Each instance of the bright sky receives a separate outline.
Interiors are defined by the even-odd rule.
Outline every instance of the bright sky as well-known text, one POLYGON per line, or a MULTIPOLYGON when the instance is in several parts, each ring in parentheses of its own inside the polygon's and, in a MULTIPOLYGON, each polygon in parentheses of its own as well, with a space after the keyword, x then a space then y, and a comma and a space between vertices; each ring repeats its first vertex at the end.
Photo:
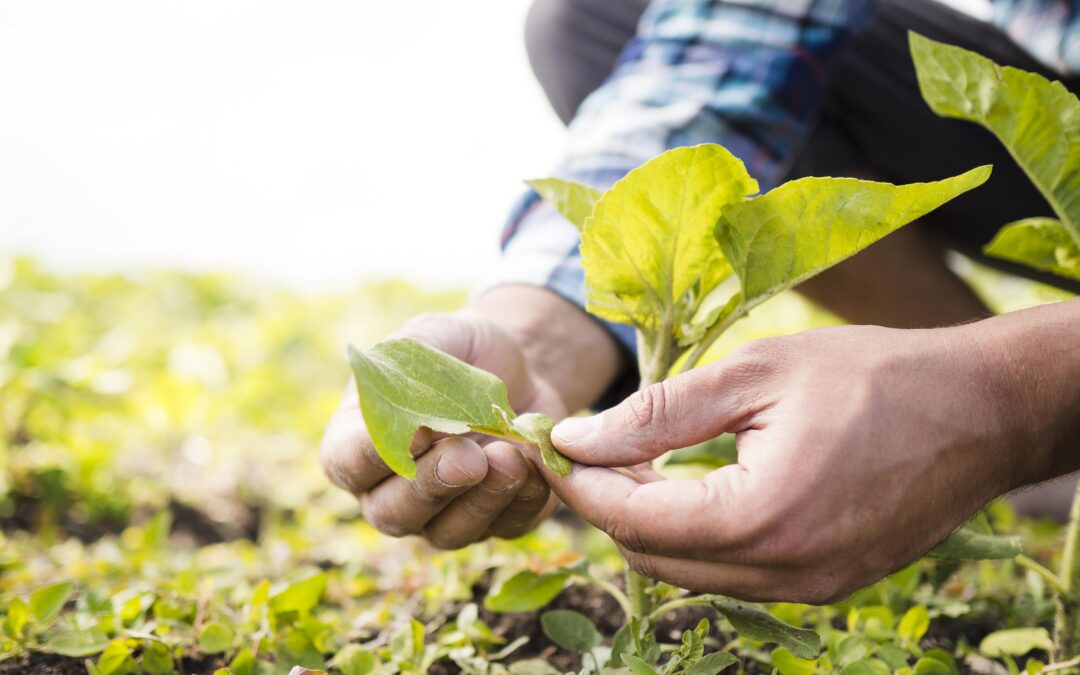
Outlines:
POLYGON ((45 3, 0 0, 0 253, 31 253, 62 269, 129 269, 164 265, 203 269, 237 269, 262 278, 308 287, 342 286, 362 279, 399 276, 431 283, 469 283, 496 256, 498 231, 525 178, 544 175, 559 157, 562 130, 529 72, 521 35, 527 0, 469 3, 423 0, 401 2, 222 0, 119 1, 51 0, 45 3))
MULTIPOLYGON (((31 253, 62 269, 136 269, 149 266, 239 270, 263 279, 315 288, 350 285, 367 278, 404 277, 430 284, 468 284, 495 258, 498 231, 525 178, 545 175, 561 153, 561 129, 528 70, 521 34, 528 0, 465 3, 442 0, 289 2, 282 0, 51 0, 47 2, 0 1, 0 254, 31 253)), ((986 0, 947 0, 979 11, 986 0)))

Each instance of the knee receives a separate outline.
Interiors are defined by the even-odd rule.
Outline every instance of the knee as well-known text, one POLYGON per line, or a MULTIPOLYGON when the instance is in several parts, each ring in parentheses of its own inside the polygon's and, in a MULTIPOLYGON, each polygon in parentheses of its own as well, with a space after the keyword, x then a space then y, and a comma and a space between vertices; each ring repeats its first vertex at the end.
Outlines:
POLYGON ((573 31, 575 8, 573 0, 534 0, 527 14, 525 25, 525 45, 530 64, 535 75, 556 113, 564 123, 568 123, 576 110, 576 104, 571 73, 575 70, 570 62, 574 53, 572 46, 574 39, 573 31))

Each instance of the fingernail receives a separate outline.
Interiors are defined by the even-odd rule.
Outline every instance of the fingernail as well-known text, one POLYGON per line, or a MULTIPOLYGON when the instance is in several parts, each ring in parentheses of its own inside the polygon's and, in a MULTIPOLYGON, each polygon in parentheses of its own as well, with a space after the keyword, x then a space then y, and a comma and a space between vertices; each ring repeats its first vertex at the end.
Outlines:
POLYGON ((445 485, 452 488, 461 487, 476 482, 475 476, 454 457, 454 453, 450 452, 446 452, 440 459, 435 469, 436 478, 445 485))
POLYGON ((480 485, 487 491, 493 493, 502 493, 518 487, 521 482, 521 478, 500 466, 489 458, 489 471, 485 479, 480 485))
POLYGON ((552 437, 564 445, 568 445, 579 441, 591 435, 597 431, 599 426, 598 419, 594 416, 588 417, 574 417, 566 419, 555 426, 552 432, 552 437))

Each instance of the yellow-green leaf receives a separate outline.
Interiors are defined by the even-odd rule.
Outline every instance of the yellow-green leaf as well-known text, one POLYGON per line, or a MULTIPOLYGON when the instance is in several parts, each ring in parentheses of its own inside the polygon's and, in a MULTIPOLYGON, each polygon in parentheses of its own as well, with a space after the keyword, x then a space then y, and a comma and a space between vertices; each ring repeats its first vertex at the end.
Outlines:
POLYGON ((234 641, 235 637, 234 632, 227 625, 217 622, 213 622, 205 625, 201 630, 199 634, 198 640, 200 648, 205 654, 215 654, 224 652, 230 649, 234 641))
POLYGON ((1039 75, 1010 67, 1003 67, 975 53, 928 39, 912 32, 909 39, 922 95, 934 112, 942 116, 974 122, 988 129, 1003 143, 1046 199, 1076 247, 1080 249, 1080 101, 1059 82, 1052 82, 1039 75))
POLYGON ((1080 280, 1080 246, 1074 241, 1061 221, 1050 218, 1029 218, 1005 226, 984 249, 987 254, 1003 259, 1027 265, 1038 270, 1052 273, 1063 277, 1080 280))
POLYGON ((1041 628, 1019 628, 996 631, 986 636, 979 645, 979 650, 983 655, 993 658, 1004 656, 1021 656, 1035 649, 1053 651, 1053 642, 1047 630, 1041 628))
POLYGON ((726 206, 716 229, 716 238, 742 283, 742 307, 744 311, 848 258, 890 233, 930 212, 959 195, 983 184, 990 175, 990 167, 980 167, 961 175, 940 181, 896 186, 892 184, 846 178, 806 178, 789 182, 764 195, 726 206))
POLYGON ((712 238, 712 230, 724 206, 759 191, 757 182, 749 176, 742 162, 720 145, 703 145, 670 150, 629 173, 601 197, 585 227, 581 247, 588 294, 587 310, 610 321, 634 325, 643 331, 655 333, 659 325, 674 327, 680 319, 694 315, 694 302, 699 302, 731 271, 712 238))
POLYGON ((770 654, 770 659, 774 667, 782 675, 813 675, 817 665, 817 661, 804 659, 797 657, 784 647, 778 647, 770 654))
POLYGON ((548 604, 563 590, 570 575, 568 571, 560 571, 547 574, 539 574, 528 569, 514 575, 501 584, 497 590, 485 598, 484 604, 488 610, 496 612, 525 612, 534 611, 548 604))
POLYGON ((62 582, 36 590, 31 596, 29 606, 31 612, 38 624, 45 626, 50 625, 58 616, 73 592, 73 585, 69 582, 62 582))
POLYGON ((579 232, 583 230, 588 219, 592 214, 596 204, 600 198, 602 193, 593 187, 572 181, 556 178, 546 178, 526 181, 535 190, 557 210, 563 217, 576 226, 579 232))
POLYGON ((276 613, 281 613, 293 611, 303 614, 309 612, 316 607, 321 599, 326 587, 327 577, 325 573, 320 573, 290 585, 270 598, 270 607, 276 613))
POLYGON ((916 605, 908 610, 901 619, 897 628, 897 632, 900 638, 908 641, 917 645, 919 640, 926 634, 930 624, 930 619, 928 611, 926 607, 922 605, 916 605))
POLYGON ((348 351, 358 390, 360 407, 369 434, 376 451, 390 469, 411 479, 415 477, 416 467, 410 449, 414 434, 422 427, 449 434, 462 434, 471 431, 531 443, 539 447, 543 461, 559 475, 568 475, 572 464, 550 444, 551 420, 543 415, 529 414, 516 419, 509 404, 506 386, 498 377, 412 339, 391 339, 377 344, 369 350, 361 351, 351 346, 348 351))

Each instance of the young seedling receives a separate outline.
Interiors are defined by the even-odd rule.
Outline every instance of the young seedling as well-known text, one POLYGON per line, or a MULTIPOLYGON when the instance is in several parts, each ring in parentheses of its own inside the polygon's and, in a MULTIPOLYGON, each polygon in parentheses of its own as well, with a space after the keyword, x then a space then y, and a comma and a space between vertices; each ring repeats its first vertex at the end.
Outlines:
MULTIPOLYGON (((988 254, 1080 281, 1080 101, 1059 82, 1052 82, 1037 74, 1001 66, 978 54, 910 33, 910 44, 922 94, 934 112, 942 116, 974 122, 994 133, 1045 198, 1057 218, 1032 217, 1005 226, 985 249, 988 254)), ((1057 595, 1054 658, 1061 661, 1080 655, 1080 485, 1070 515, 1060 571, 1056 574, 1024 556, 1017 561, 1042 575, 1057 595)))
MULTIPOLYGON (((943 181, 898 186, 846 178, 807 178, 793 181, 763 195, 741 161, 718 144, 674 149, 637 168, 606 192, 553 177, 530 184, 581 231, 581 250, 588 294, 586 310, 603 319, 635 327, 642 388, 697 365, 716 339, 736 321, 769 298, 833 266, 890 233, 986 181, 991 169, 984 166, 943 181)), ((543 461, 563 476, 571 465, 550 446, 551 420, 537 416, 515 417, 506 400, 506 389, 493 377, 412 341, 392 340, 365 352, 349 349, 363 414, 377 451, 392 469, 411 478, 415 470, 408 447, 419 426, 449 433, 473 431, 531 443, 541 448, 543 461)), ((816 633, 784 624, 762 609, 716 596, 684 596, 654 607, 655 583, 628 570, 627 594, 608 588, 629 610, 629 623, 616 635, 609 666, 651 670, 661 653, 649 645, 652 625, 669 610, 688 605, 708 605, 726 617, 735 630, 754 640, 776 643, 799 658, 815 658, 821 647, 816 633)), ((937 554, 954 558, 1012 557, 1020 552, 1016 540, 995 538, 975 525, 964 526, 944 543, 937 554)), ((535 577, 509 580, 529 590, 531 607, 559 592, 569 573, 555 581, 535 577)), ((702 657, 688 636, 678 667, 691 669, 702 657)), ((498 588, 494 605, 516 605, 498 588)), ((724 659, 715 656, 708 663, 720 666, 724 659)))

